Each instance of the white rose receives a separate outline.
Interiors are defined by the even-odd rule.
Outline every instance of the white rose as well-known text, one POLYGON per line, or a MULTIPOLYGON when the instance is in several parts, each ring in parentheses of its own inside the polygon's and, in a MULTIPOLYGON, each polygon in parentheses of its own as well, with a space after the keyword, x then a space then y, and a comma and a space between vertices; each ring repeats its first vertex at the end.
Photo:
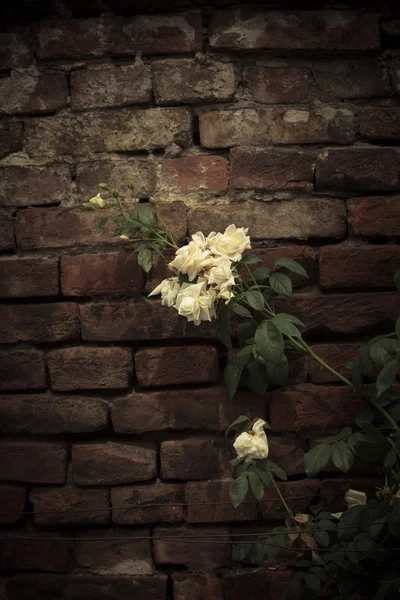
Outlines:
POLYGON ((199 298, 200 312, 200 321, 211 321, 213 317, 216 318, 216 307, 215 309, 216 292, 209 288, 204 288, 199 298))
POLYGON ((345 500, 347 504, 349 509, 355 506, 361 505, 365 505, 367 502, 367 498, 365 493, 364 492, 356 491, 358 490, 349 489, 345 495, 345 500))
POLYGON ((204 250, 206 249, 207 244, 207 240, 202 232, 197 232, 191 236, 192 240, 199 249, 204 250))
POLYGON ((212 258, 208 250, 204 251, 200 248, 198 246, 195 241, 191 241, 188 245, 184 246, 177 250, 175 259, 169 264, 169 267, 178 271, 181 273, 188 274, 189 281, 192 281, 201 271, 212 263, 212 258))
POLYGON ((173 306, 181 286, 180 285, 176 276, 171 278, 165 279, 148 295, 151 296, 161 294, 162 301, 162 305, 169 306, 173 306))
POLYGON ((224 286, 226 287, 222 287, 218 293, 217 298, 221 299, 225 301, 225 305, 226 303, 227 305, 234 296, 234 292, 233 292, 231 287, 229 286, 224 286))
POLYGON ((215 259, 211 268, 204 274, 207 279, 209 285, 215 285, 216 290, 231 286, 235 284, 234 276, 232 272, 232 264, 230 260, 226 257, 221 256, 215 259))
POLYGON ((215 293, 213 290, 207 289, 205 280, 195 284, 184 283, 176 299, 175 307, 180 315, 185 316, 189 322, 194 322, 195 325, 199 325, 203 321, 211 321, 212 318, 216 316, 215 305, 215 293))
POLYGON ((264 429, 265 421, 258 419, 249 432, 245 432, 239 435, 233 445, 237 454, 238 458, 245 458, 246 462, 249 462, 254 459, 264 459, 268 457, 269 452, 268 441, 264 429))
POLYGON ((207 245, 213 253, 225 256, 233 262, 236 262, 240 260, 245 249, 251 248, 250 237, 246 235, 248 231, 248 228, 237 228, 232 224, 228 227, 227 227, 224 233, 216 233, 212 232, 207 239, 207 245))
POLYGON ((88 203, 94 208, 102 209, 106 207, 106 201, 102 198, 100 193, 94 197, 89 200, 88 203))

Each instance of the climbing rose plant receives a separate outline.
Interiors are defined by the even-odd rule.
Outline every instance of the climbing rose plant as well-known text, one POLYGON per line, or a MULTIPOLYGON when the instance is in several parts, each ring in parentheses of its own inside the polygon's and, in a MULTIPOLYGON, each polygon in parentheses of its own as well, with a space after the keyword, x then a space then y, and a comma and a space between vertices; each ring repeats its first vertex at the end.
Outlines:
MULTIPOLYGON (((292 276, 308 278, 302 265, 290 258, 277 258, 272 270, 256 264, 262 261, 255 255, 244 252, 252 248, 247 228, 229 225, 224 232, 194 233, 188 244, 181 247, 165 223, 157 201, 150 198, 150 205, 138 203, 134 196, 134 186, 128 183, 129 199, 105 184, 100 185, 102 192, 84 204, 84 208, 104 213, 98 227, 102 229, 109 220, 115 224, 115 234, 138 256, 138 262, 147 273, 151 270, 153 252, 164 256, 166 250, 175 250, 175 256, 168 266, 172 275, 160 283, 149 295, 161 297, 161 302, 195 325, 216 319, 219 337, 230 353, 224 374, 229 396, 233 399, 239 384, 262 396, 270 386, 283 386, 288 377, 290 357, 296 354, 306 355, 328 370, 371 407, 358 414, 353 427, 346 427, 305 454, 304 463, 306 474, 312 478, 330 463, 347 474, 356 458, 370 463, 371 471, 381 475, 382 485, 369 499, 363 491, 349 489, 344 498, 348 507, 344 512, 332 513, 324 510, 320 502, 313 503, 306 514, 293 512, 277 480, 286 481, 288 476, 281 467, 269 459, 268 422, 260 418, 251 420, 245 415, 239 416, 226 431, 226 435, 234 434, 233 446, 237 456, 231 462, 236 475, 229 494, 235 508, 245 501, 250 491, 258 501, 263 500, 266 488, 273 487, 287 515, 285 522, 271 531, 243 541, 234 547, 233 559, 243 562, 261 564, 265 558, 288 557, 294 570, 287 592, 288 600, 326 598, 345 600, 382 600, 399 598, 400 588, 400 395, 396 382, 400 360, 400 316, 393 332, 373 338, 364 345, 351 363, 352 379, 344 376, 316 355, 303 338, 304 324, 297 317, 277 310, 276 300, 292 296, 292 276), (232 315, 237 323, 233 334, 231 327, 232 315)), ((400 292, 400 269, 395 273, 395 286, 400 292)))

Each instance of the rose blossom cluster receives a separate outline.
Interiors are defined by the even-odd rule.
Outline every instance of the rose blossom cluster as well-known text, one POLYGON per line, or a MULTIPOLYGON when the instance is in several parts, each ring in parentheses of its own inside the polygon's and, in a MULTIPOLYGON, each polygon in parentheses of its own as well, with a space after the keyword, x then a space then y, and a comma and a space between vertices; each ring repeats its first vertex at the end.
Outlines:
POLYGON ((175 275, 162 281, 148 296, 161 294, 162 304, 175 307, 179 314, 186 317, 188 321, 198 325, 203 321, 210 321, 216 317, 216 307, 219 300, 228 303, 234 295, 233 289, 237 273, 235 269, 236 263, 240 261, 244 250, 251 248, 250 239, 247 235, 248 228, 237 228, 232 224, 226 228, 224 233, 211 232, 206 238, 202 232, 194 233, 190 242, 177 250, 174 260, 168 265, 175 275), (188 281, 181 283, 181 275, 185 275, 188 281))

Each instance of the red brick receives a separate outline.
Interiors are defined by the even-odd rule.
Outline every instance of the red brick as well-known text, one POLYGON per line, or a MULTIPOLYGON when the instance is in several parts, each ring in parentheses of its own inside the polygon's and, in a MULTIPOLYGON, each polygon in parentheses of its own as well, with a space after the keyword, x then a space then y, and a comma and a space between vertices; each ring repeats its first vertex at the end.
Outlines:
POLYGON ((26 297, 33 296, 56 296, 59 292, 59 274, 58 259, 48 258, 15 258, 14 257, 0 259, 0 298, 26 297))
POLYGON ((388 72, 385 63, 372 60, 337 59, 331 60, 316 61, 312 67, 312 72, 314 80, 318 87, 318 97, 343 99, 366 98, 382 96, 389 94, 389 83, 388 72))
POLYGON ((8 441, 3 440, 0 444, 0 479, 4 480, 34 483, 63 484, 65 480, 66 474, 67 453, 66 448, 63 444, 52 443, 8 441))
POLYGON ((284 103, 298 103, 306 101, 308 97, 311 78, 310 70, 305 68, 287 67, 282 68, 253 65, 249 66, 245 66, 243 72, 243 81, 244 87, 248 89, 252 98, 258 102, 267 104, 284 103))
POLYGON ((298 294, 287 300, 280 299, 277 303, 277 311, 287 312, 301 319, 306 325, 307 332, 314 333, 333 333, 337 334, 364 333, 368 331, 376 331, 376 327, 392 326, 398 315, 398 294, 390 292, 380 293, 374 293, 314 295, 298 294))
POLYGON ((257 503, 253 496, 249 493, 245 502, 235 509, 231 502, 229 492, 233 480, 225 481, 191 482, 186 484, 185 498, 187 503, 187 521, 192 524, 197 523, 212 523, 238 521, 252 521, 257 519, 257 503))
POLYGON ((165 479, 190 480, 199 480, 214 479, 228 475, 229 465, 230 451, 227 444, 223 440, 216 438, 190 438, 182 440, 174 440, 162 442, 160 451, 161 459, 161 476, 165 479))
POLYGON ((80 330, 78 306, 72 303, 48 303, 40 304, 0 305, 0 339, 5 343, 28 342, 39 342, 37 343, 67 341, 79 338, 80 330))
POLYGON ((174 600, 191 600, 194 592, 196 598, 203 600, 221 600, 223 597, 223 593, 222 580, 216 577, 212 577, 211 575, 194 575, 190 574, 174 573, 173 576, 173 584, 174 600))
POLYGON ((320 257, 319 282, 322 289, 381 287, 394 287, 394 275, 400 264, 400 247, 395 245, 373 246, 364 245, 355 247, 335 246, 327 246, 320 249, 320 257))
POLYGON ((191 141, 191 115, 186 108, 174 107, 176 108, 153 108, 140 110, 133 108, 123 108, 117 111, 98 110, 79 114, 61 114, 43 119, 37 118, 28 120, 25 125, 25 133, 26 151, 29 156, 60 155, 86 155, 98 152, 107 152, 116 151, 125 152, 156 149, 162 149, 174 142, 181 146, 189 145, 191 141))
POLYGON ((0 122, 0 159, 1 159, 10 154, 22 150, 24 135, 23 123, 18 121, 4 121, 0 122))
POLYGON ((26 489, 22 485, 2 483, 0 486, 0 524, 6 524, 15 523, 20 519, 21 515, 25 508, 26 500, 26 489))
POLYGON ((10 433, 49 434, 70 433, 82 433, 99 431, 105 429, 108 425, 108 406, 106 401, 98 398, 75 396, 58 396, 46 394, 25 394, 23 395, 3 395, 0 404, 0 431, 10 433))
POLYGON ((155 523, 175 523, 184 520, 184 510, 183 505, 184 501, 183 486, 175 484, 169 484, 157 483, 153 485, 147 485, 124 487, 116 487, 111 490, 111 498, 113 509, 113 521, 118 525, 131 525, 155 523))
POLYGON ((71 72, 70 80, 71 90, 71 106, 73 110, 80 110, 137 104, 150 102, 152 84, 150 67, 142 63, 123 65, 104 65, 94 68, 88 68, 71 72))
POLYGON ((85 569, 89 573, 101 575, 152 575, 154 570, 151 552, 150 529, 141 528, 133 530, 80 530, 76 536, 74 555, 78 567, 85 569), (80 539, 88 536, 91 540, 80 539), (146 537, 150 539, 139 539, 146 537))
POLYGON ((222 148, 238 146, 263 146, 271 144, 317 144, 321 143, 344 144, 350 144, 354 142, 354 114, 348 109, 326 106, 319 108, 247 108, 232 110, 217 110, 199 114, 201 146, 208 148, 222 148))
POLYGON ((257 248, 248 252, 250 253, 254 253, 260 258, 262 262, 250 267, 251 271, 261 265, 267 266, 269 269, 273 269, 275 261, 279 258, 283 257, 290 258, 300 263, 306 271, 308 275, 308 279, 291 273, 291 278, 294 286, 297 287, 308 285, 316 281, 317 261, 314 249, 309 246, 280 246, 273 248, 257 248))
POLYGON ((369 147, 371 148, 335 149, 324 150, 318 154, 316 166, 316 190, 349 190, 353 191, 364 190, 393 190, 398 189, 400 184, 399 175, 399 157, 395 149, 369 147))
POLYGON ((379 141, 383 140, 392 141, 396 141, 400 139, 400 108, 396 107, 385 107, 373 106, 371 107, 362 107, 358 108, 357 113, 360 129, 360 135, 367 140, 379 141))
MULTIPOLYGON (((17 221, 17 239, 18 247, 25 250, 44 248, 62 248, 107 245, 123 245, 119 237, 113 237, 115 225, 109 222, 99 234, 98 227, 100 220, 99 213, 74 207, 72 208, 38 208, 19 211, 17 221)), ((183 202, 174 202, 169 204, 161 204, 160 211, 167 225, 178 240, 184 239, 187 233, 186 210, 183 202)))
POLYGON ((58 203, 64 203, 72 198, 71 179, 71 171, 69 166, 60 164, 55 165, 37 166, 9 166, 1 167, 0 172, 2 183, 0 190, 0 206, 26 206, 41 205, 58 203))
POLYGON ((348 508, 345 498, 346 492, 350 489, 354 489, 366 493, 369 499, 374 498, 378 487, 382 487, 382 481, 377 477, 374 479, 352 478, 350 479, 325 479, 321 481, 321 499, 324 510, 335 511, 333 512, 344 511, 348 508))
POLYGON ((15 247, 14 224, 14 219, 0 219, 0 251, 9 250, 13 250, 15 247))
POLYGON ((304 463, 303 459, 304 455, 304 444, 296 437, 283 437, 270 434, 268 435, 269 449, 269 458, 280 466, 289 476, 303 474, 304 472, 304 463))
POLYGON ((0 563, 3 570, 62 572, 66 572, 68 568, 68 548, 69 542, 57 539, 59 536, 50 532, 46 532, 46 539, 42 540, 34 539, 26 539, 27 535, 26 530, 13 530, 11 533, 7 532, 2 532, 2 543, 0 547, 0 563), (19 537, 23 539, 12 539, 19 537))
POLYGON ((287 569, 282 569, 278 570, 275 566, 269 569, 265 568, 258 568, 255 570, 248 569, 241 571, 236 570, 232 573, 225 574, 223 580, 225 600, 241 600, 247 596, 252 598, 252 600, 264 600, 268 598, 275 600, 285 600, 287 586, 294 573, 287 569))
POLYGON ((200 189, 204 189, 210 191, 224 191, 228 186, 228 174, 227 161, 221 157, 215 156, 210 156, 201 155, 197 156, 187 156, 175 159, 164 159, 162 162, 161 180, 162 186, 177 188, 183 191, 191 191, 200 189))
POLYGON ((155 163, 147 159, 139 157, 118 158, 112 160, 96 160, 78 164, 76 170, 76 183, 79 197, 83 199, 88 199, 96 195, 99 191, 99 183, 106 182, 112 187, 117 187, 120 192, 124 194, 130 194, 125 184, 129 181, 134 182, 135 188, 134 193, 135 197, 144 198, 148 198, 155 191, 156 185, 155 163))
POLYGON ((347 50, 359 51, 364 50, 378 50, 380 46, 378 14, 374 13, 350 11, 340 14, 340 20, 337 12, 331 10, 283 11, 271 10, 263 12, 246 8, 235 10, 216 11, 211 21, 210 42, 211 47, 221 50, 258 50, 265 49, 291 51, 301 50, 305 51, 314 50, 337 51, 343 52, 347 50))
POLYGON ((29 495, 35 515, 35 523, 40 526, 57 525, 72 525, 105 524, 110 521, 110 506, 108 489, 81 489, 67 486, 65 487, 37 488, 32 490, 29 495))
POLYGON ((74 444, 72 448, 72 466, 74 482, 79 486, 94 485, 114 485, 148 480, 154 478, 157 472, 156 461, 156 451, 153 445, 146 446, 108 442, 106 443, 74 444))
MULTIPOLYGON (((395 94, 400 95, 400 58, 398 57, 397 57, 392 59, 390 67, 390 75, 391 81, 395 94)), ((400 24, 400 18, 399 20, 399 26, 400 24)), ((399 31, 400 33, 400 29, 399 27, 399 31)))
MULTIPOLYGON (((47 387, 47 383, 43 355, 41 351, 32 349, 28 350, 11 349, 7 351, 0 350, 0 390, 4 391, 9 390, 39 389, 47 387)), ((3 409, 3 402, 7 398, 3 396, 0 405, 0 413, 3 409)))
POLYGON ((47 361, 51 385, 55 391, 68 391, 80 389, 116 389, 128 387, 133 368, 131 352, 128 348, 105 347, 101 348, 89 347, 73 347, 53 351, 48 354, 47 361))
POLYGON ((366 408, 366 402, 356 396, 353 390, 348 387, 328 387, 304 385, 292 390, 276 390, 271 393, 269 404, 269 413, 271 426, 273 431, 282 432, 286 431, 319 430, 332 429, 346 426, 352 423, 357 414, 366 408))
POLYGON ((9 585, 9 600, 32 600, 32 598, 60 598, 65 595, 70 600, 87 600, 92 597, 98 600, 140 600, 160 600, 166 597, 167 589, 167 575, 124 577, 112 577, 79 575, 57 576, 33 574, 24 576, 19 575, 13 578, 9 585))
POLYGON ((230 424, 239 416, 243 414, 249 416, 249 418, 267 418, 266 405, 267 407, 267 395, 263 396, 255 395, 244 388, 240 388, 233 399, 229 399, 228 395, 225 387, 225 392, 221 397, 221 402, 219 408, 220 425, 221 431, 225 431, 230 424))
POLYGON ((369 236, 400 236, 400 196, 385 196, 377 197, 354 198, 347 202, 348 212, 348 221, 350 233, 354 235, 369 236))
POLYGON ((2 31, 0 35, 0 69, 23 69, 28 67, 32 64, 34 57, 34 50, 31 36, 28 30, 19 26, 13 30, 6 31, 2 31))
MULTIPOLYGON (((309 479, 290 482, 278 482, 280 492, 294 514, 307 512, 307 508, 311 504, 314 497, 319 491, 320 484, 319 480, 309 479)), ((264 500, 260 504, 260 511, 263 519, 268 520, 285 519, 287 516, 286 510, 283 506, 274 487, 271 486, 265 490, 264 500)))
POLYGON ((193 59, 167 60, 156 61, 152 65, 155 97, 158 104, 172 104, 228 101, 233 99, 237 86, 235 67, 233 63, 218 62, 207 58, 204 62, 193 59))
MULTIPOLYGON (((361 344, 347 343, 345 344, 318 344, 310 346, 315 354, 316 354, 337 371, 346 377, 351 378, 351 370, 346 367, 346 363, 353 360, 356 356, 361 346, 361 344)), ((308 357, 308 371, 311 381, 315 383, 327 383, 332 382, 337 383, 338 379, 326 369, 310 357, 308 357)))
POLYGON ((236 148, 231 151, 231 183, 233 188, 240 189, 258 189, 273 190, 277 189, 313 191, 314 184, 315 154, 310 152, 304 152, 297 150, 284 150, 276 149, 272 150, 248 148, 236 148))
POLYGON ((340 200, 332 200, 311 198, 280 202, 253 203, 222 205, 204 205, 191 209, 188 216, 189 222, 189 234, 195 233, 200 230, 206 235, 213 230, 222 231, 233 221, 237 227, 249 227, 249 235, 254 239, 306 239, 312 237, 344 237, 346 230, 346 217, 344 203, 340 200))
POLYGON ((102 253, 71 256, 62 256, 61 261, 61 279, 62 293, 67 296, 118 295, 140 295, 143 290, 143 271, 137 262, 137 257, 127 252, 125 253, 102 253))
POLYGON ((56 72, 49 73, 43 72, 39 72, 35 66, 31 66, 29 69, 22 71, 16 70, 12 71, 9 77, 0 79, 0 111, 9 114, 39 114, 52 113, 66 107, 68 103, 68 87, 67 78, 64 74, 56 72))
POLYGON ((158 527, 154 529, 154 554, 156 563, 175 565, 184 565, 189 567, 193 571, 209 570, 224 566, 230 562, 231 552, 231 546, 229 543, 229 530, 223 527, 205 528, 185 528, 187 527, 176 528, 158 527), (172 536, 183 539, 167 539, 172 536), (210 541, 210 537, 214 536, 215 541, 210 541), (197 541, 201 536, 205 541, 197 541))
POLYGON ((191 346, 187 345, 161 348, 147 348, 139 349, 135 354, 135 365, 136 375, 139 385, 145 387, 203 383, 212 383, 216 381, 218 374, 218 353, 216 348, 212 346, 191 346))

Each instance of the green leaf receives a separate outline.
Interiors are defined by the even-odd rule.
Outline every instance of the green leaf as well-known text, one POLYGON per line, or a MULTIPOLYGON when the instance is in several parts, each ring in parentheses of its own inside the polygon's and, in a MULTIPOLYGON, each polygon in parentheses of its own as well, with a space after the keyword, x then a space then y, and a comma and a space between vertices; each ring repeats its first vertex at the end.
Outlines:
POLYGON ((245 422, 250 422, 250 420, 247 416, 243 415, 240 415, 235 421, 229 425, 225 432, 225 434, 226 438, 229 434, 231 430, 236 429, 236 426, 241 424, 245 422))
POLYGON ((373 377, 374 373, 374 367, 369 352, 369 346, 365 345, 360 348, 359 354, 359 364, 361 372, 364 376, 373 377))
POLYGON ((393 468, 396 462, 397 455, 397 451, 395 446, 393 446, 389 451, 387 455, 385 456, 383 464, 386 469, 390 469, 393 468))
POLYGON ((358 414, 355 420, 356 424, 361 428, 363 428, 365 423, 372 423, 375 417, 375 412, 371 409, 369 408, 365 410, 358 414))
POLYGON ((329 442, 334 442, 334 441, 338 442, 341 441, 353 433, 351 427, 344 427, 339 433, 334 436, 330 438, 329 437, 329 442))
POLYGON ((356 389, 360 388, 360 386, 362 382, 362 376, 360 364, 360 360, 359 356, 360 355, 356 356, 352 364, 352 380, 353 384, 356 389))
POLYGON ((151 209, 149 207, 145 206, 138 206, 137 211, 138 218, 145 226, 153 228, 156 224, 155 218, 153 213, 151 209))
POLYGON ((392 359, 394 353, 400 350, 400 341, 396 339, 387 338, 383 338, 370 345, 369 350, 370 355, 372 359, 377 366, 381 368, 390 360, 392 359))
POLYGON ((394 279, 395 286, 398 291, 400 291, 400 269, 398 270, 397 270, 395 274, 394 279))
POLYGON ((306 474, 310 477, 315 475, 321 471, 322 471, 330 459, 332 453, 332 449, 330 445, 325 443, 321 443, 323 444, 319 444, 313 448, 304 455, 304 462, 306 474))
POLYGON ((356 432, 348 437, 347 442, 350 448, 353 452, 354 453, 356 453, 356 448, 358 443, 363 442, 365 442, 367 438, 366 437, 363 432, 356 432))
POLYGON ((400 317, 398 317, 396 321, 395 329, 397 337, 400 339, 400 317))
POLYGON ((321 530, 336 531, 337 528, 335 523, 331 520, 327 519, 321 519, 318 524, 318 526, 321 530))
POLYGON ((231 332, 229 313, 228 309, 225 303, 221 303, 218 310, 217 330, 218 336, 222 343, 230 350, 232 349, 231 332))
POLYGON ((256 268, 253 272, 253 277, 254 277, 256 281, 262 281, 266 279, 270 276, 270 270, 265 266, 261 266, 256 268))
POLYGON ((105 226, 108 221, 109 217, 110 216, 105 216, 99 221, 98 226, 98 230, 101 231, 105 226))
POLYGON ((240 316, 249 318, 253 318, 251 312, 247 309, 239 304, 234 304, 236 305, 229 305, 229 307, 232 311, 240 316))
POLYGON ((284 313, 280 313, 278 314, 284 317, 291 322, 300 327, 306 328, 305 327, 305 325, 301 320, 294 316, 290 314, 284 313))
POLYGON ((378 375, 376 383, 377 387, 378 397, 382 395, 393 383, 396 377, 398 370, 399 365, 397 360, 391 360, 386 364, 378 375))
POLYGON ((234 361, 227 364, 224 370, 224 378, 228 391, 229 398, 233 399, 239 384, 244 365, 235 361, 234 361))
POLYGON ((271 287, 278 295, 283 296, 290 297, 292 294, 292 283, 289 277, 283 274, 279 273, 274 273, 269 277, 269 282, 271 287))
POLYGON ((264 470, 258 465, 255 466, 255 471, 257 472, 265 487, 268 487, 271 483, 271 479, 268 473, 264 470))
POLYGON ((257 472, 251 471, 248 477, 250 484, 251 489, 255 497, 258 501, 261 501, 264 497, 264 485, 257 472))
POLYGON ((238 340, 240 347, 246 346, 246 341, 254 336, 257 326, 257 322, 253 321, 249 322, 248 321, 241 323, 238 327, 237 334, 238 340))
POLYGON ((307 586, 311 589, 316 592, 319 592, 321 588, 321 582, 319 578, 316 575, 312 574, 307 574, 304 579, 307 586))
POLYGON ((273 323, 269 320, 264 320, 258 327, 255 334, 255 341, 258 353, 263 357, 266 362, 279 363, 281 360, 284 353, 284 341, 282 335, 273 323))
POLYGON ((356 534, 360 532, 360 528, 362 524, 363 515, 368 508, 365 506, 356 506, 349 509, 343 513, 338 526, 338 533, 339 539, 345 541, 353 539, 356 534))
POLYGON ((292 259, 284 257, 282 257, 275 260, 274 267, 282 266, 291 271, 305 278, 308 278, 308 275, 304 268, 297 262, 292 259))
POLYGON ((265 394, 268 388, 268 381, 266 367, 266 363, 262 359, 255 360, 247 366, 245 372, 246 380, 246 384, 249 390, 258 395, 261 396, 265 394))
POLYGON ((151 251, 147 249, 142 249, 138 254, 138 264, 142 267, 145 272, 149 272, 151 268, 152 264, 151 259, 152 255, 151 251))
POLYGON ((262 262, 260 258, 254 254, 247 254, 243 256, 239 264, 247 264, 247 265, 251 264, 255 264, 261 262, 262 262))
POLYGON ((287 587, 286 594, 286 600, 297 600, 300 598, 301 588, 301 584, 299 579, 292 579, 288 585, 287 587))
POLYGON ((254 564, 259 564, 263 561, 265 554, 265 550, 264 545, 260 543, 256 543, 251 545, 251 549, 248 556, 249 561, 253 563, 254 564))
POLYGON ((243 560, 247 557, 249 553, 251 548, 251 544, 238 544, 234 546, 232 553, 232 560, 235 561, 239 562, 243 560))
POLYGON ((297 337, 301 337, 301 333, 293 323, 288 317, 285 313, 279 313, 271 320, 276 326, 280 332, 288 336, 297 337))
POLYGON ((268 460, 267 465, 274 475, 275 475, 280 479, 284 481, 287 481, 287 475, 285 471, 278 465, 272 461, 268 460))
POLYGON ((261 292, 257 290, 249 290, 246 294, 246 299, 248 303, 253 309, 258 311, 262 311, 265 303, 264 298, 261 292))
POLYGON ((237 508, 245 498, 247 494, 248 488, 248 481, 246 476, 242 475, 237 479, 235 480, 231 486, 230 491, 230 498, 234 507, 237 508))
POLYGON ((341 441, 333 444, 332 451, 332 461, 335 466, 343 472, 347 473, 353 464, 354 460, 354 455, 345 441, 341 441))
POLYGON ((284 385, 289 374, 289 366, 288 361, 286 355, 283 354, 281 360, 277 363, 266 363, 266 372, 269 378, 275 383, 281 386, 284 385))

